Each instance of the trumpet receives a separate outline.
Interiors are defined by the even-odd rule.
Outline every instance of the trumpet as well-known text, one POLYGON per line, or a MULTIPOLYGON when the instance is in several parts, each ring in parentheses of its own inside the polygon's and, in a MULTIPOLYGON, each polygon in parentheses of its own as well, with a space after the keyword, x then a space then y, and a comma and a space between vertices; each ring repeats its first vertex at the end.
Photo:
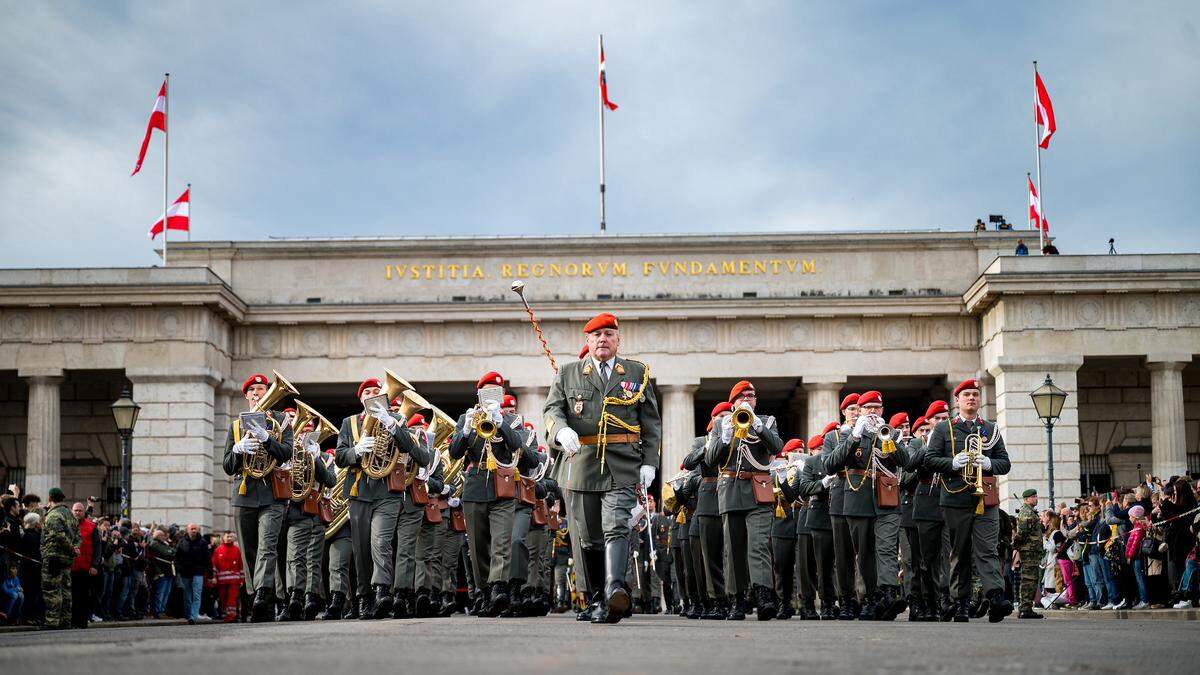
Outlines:
POLYGON ((974 486, 973 495, 978 496, 984 495, 983 482, 983 469, 980 461, 985 443, 980 433, 976 432, 967 436, 966 443, 967 464, 962 468, 962 477, 965 483, 974 486))
POLYGON ((504 388, 498 385, 488 385, 478 391, 478 406, 471 422, 475 435, 485 442, 491 441, 497 435, 498 430, 490 415, 487 404, 494 401, 497 405, 502 402, 504 394, 504 388))
POLYGON ((737 408, 732 415, 732 423, 734 430, 733 437, 739 439, 745 439, 749 436, 754 417, 753 411, 748 408, 737 408))

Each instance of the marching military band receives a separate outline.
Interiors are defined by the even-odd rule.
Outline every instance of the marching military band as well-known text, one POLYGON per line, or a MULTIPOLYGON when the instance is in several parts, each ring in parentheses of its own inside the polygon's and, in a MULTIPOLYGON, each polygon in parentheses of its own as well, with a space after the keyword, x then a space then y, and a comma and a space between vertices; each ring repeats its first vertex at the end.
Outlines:
POLYGON ((980 417, 980 383, 970 378, 953 389, 954 418, 945 401, 935 401, 911 425, 906 412, 884 418, 885 402, 877 390, 847 395, 840 404, 842 417, 807 439, 787 438, 775 417, 758 413, 754 382, 738 381, 693 442, 676 474, 662 477, 661 500, 650 493, 661 468, 661 423, 649 365, 620 355, 619 319, 606 312, 583 325, 586 344, 578 359, 557 368, 543 411, 544 446, 499 372, 487 372, 476 382, 476 404, 455 417, 442 412, 393 372, 364 379, 356 393, 362 411, 333 425, 300 399, 301 394, 280 375, 252 374, 241 387, 250 410, 233 420, 222 467, 234 479, 232 501, 251 596, 249 621, 447 617, 459 611, 482 617, 533 617, 575 608, 577 620, 614 625, 635 613, 664 611, 700 620, 893 620, 906 611, 908 621, 1001 621, 1014 610, 1005 594, 999 547, 1001 517, 995 478, 1010 470, 1003 439, 995 423, 980 417), (322 441, 336 432, 336 447, 321 450, 322 441), (290 396, 295 407, 273 410, 290 396))

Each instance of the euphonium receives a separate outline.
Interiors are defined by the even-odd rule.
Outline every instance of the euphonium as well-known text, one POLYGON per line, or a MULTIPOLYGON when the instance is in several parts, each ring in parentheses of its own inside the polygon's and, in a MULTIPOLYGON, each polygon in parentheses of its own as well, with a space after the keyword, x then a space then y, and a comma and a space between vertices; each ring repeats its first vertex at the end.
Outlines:
MULTIPOLYGON (((372 450, 361 458, 360 465, 363 471, 369 478, 380 479, 391 474, 398 459, 398 453, 394 440, 391 435, 380 429, 380 422, 372 416, 368 410, 362 429, 362 436, 369 436, 375 438, 372 450)), ((385 368, 386 386, 384 392, 388 402, 414 389, 412 385, 385 368)))
POLYGON ((343 526, 348 522, 348 501, 344 495, 344 486, 349 472, 349 468, 342 468, 337 471, 337 479, 334 486, 327 491, 326 495, 329 500, 333 516, 332 520, 326 527, 324 538, 328 542, 338 531, 343 526))
POLYGON ((747 408, 741 407, 734 410, 732 414, 732 422, 734 430, 733 438, 744 439, 748 437, 753 423, 754 415, 753 411, 747 408))
POLYGON ((305 439, 307 435, 304 431, 310 421, 314 424, 315 439, 318 444, 338 432, 338 428, 309 405, 297 399, 295 403, 297 414, 292 426, 293 432, 293 450, 291 464, 292 488, 292 501, 304 501, 312 491, 315 479, 315 465, 316 459, 309 455, 305 447, 305 439))
MULTIPOLYGON (((256 402, 250 412, 262 412, 267 413, 266 417, 270 434, 278 439, 282 438, 283 427, 269 415, 270 410, 289 395, 295 396, 299 392, 277 371, 272 370, 273 380, 271 385, 261 399, 256 402)), ((243 472, 256 479, 260 479, 269 475, 276 467, 277 462, 268 452, 265 447, 261 446, 245 461, 243 472)))

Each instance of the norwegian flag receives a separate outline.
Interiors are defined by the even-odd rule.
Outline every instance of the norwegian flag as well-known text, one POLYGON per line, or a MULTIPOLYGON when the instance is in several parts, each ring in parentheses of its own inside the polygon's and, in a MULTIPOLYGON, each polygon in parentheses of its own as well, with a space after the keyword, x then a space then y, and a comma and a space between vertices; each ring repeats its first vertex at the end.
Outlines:
POLYGON ((1048 234, 1048 223, 1042 213, 1040 198, 1034 185, 1031 178, 1027 177, 1029 200, 1029 209, 1028 220, 1035 223, 1035 227, 1048 234))
POLYGON ((167 85, 165 79, 156 98, 149 118, 145 135, 140 148, 138 157, 135 167, 130 176, 136 175, 141 169, 154 128, 166 133, 166 119, 167 85))
POLYGON ((1056 130, 1055 116, 1050 98, 1040 75, 1035 72, 1036 99, 1035 104, 1035 115, 1036 123, 1042 125, 1042 130, 1039 145, 1042 149, 1047 149, 1051 138, 1056 130))
POLYGON ((606 79, 606 68, 603 44, 601 38, 600 45, 599 76, 599 84, 602 103, 605 106, 611 111, 616 111, 619 106, 609 100, 606 79))
MULTIPOLYGON (((189 209, 190 211, 190 187, 167 209, 167 229, 178 231, 189 231, 190 227, 189 209)), ((164 232, 162 217, 151 228, 148 235, 151 240, 164 232)))

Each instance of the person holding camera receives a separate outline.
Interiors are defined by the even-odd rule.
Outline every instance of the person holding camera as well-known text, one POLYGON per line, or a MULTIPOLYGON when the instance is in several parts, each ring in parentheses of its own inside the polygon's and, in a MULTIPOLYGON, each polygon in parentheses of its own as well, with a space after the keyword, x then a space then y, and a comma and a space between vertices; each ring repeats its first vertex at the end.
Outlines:
POLYGON ((65 505, 65 495, 60 488, 54 487, 48 493, 48 507, 42 529, 41 550, 43 564, 42 579, 43 600, 45 604, 45 618, 44 627, 49 630, 70 628, 72 593, 71 566, 80 549, 81 540, 79 523, 65 505))

